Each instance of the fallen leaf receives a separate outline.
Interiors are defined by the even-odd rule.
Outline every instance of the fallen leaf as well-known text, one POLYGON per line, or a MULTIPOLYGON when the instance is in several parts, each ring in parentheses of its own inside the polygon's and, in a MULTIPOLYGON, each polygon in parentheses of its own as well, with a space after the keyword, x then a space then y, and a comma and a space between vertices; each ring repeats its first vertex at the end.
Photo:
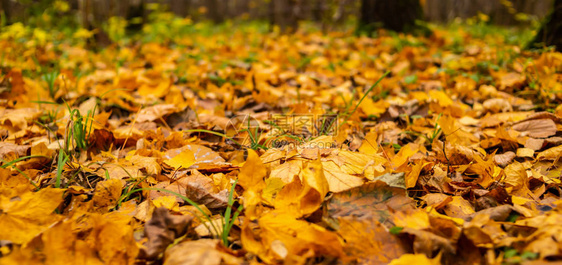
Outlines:
POLYGON ((52 212, 56 209, 63 200, 62 196, 64 189, 45 188, 35 192, 27 192, 19 196, 11 197, 0 196, 0 207, 1 212, 0 217, 0 240, 8 240, 18 244, 23 244, 28 242, 33 238, 45 230, 60 218, 52 212))
POLYGON ((375 220, 370 220, 359 221, 354 218, 338 218, 339 228, 337 232, 345 239, 344 251, 346 252, 348 259, 353 260, 363 264, 387 264, 392 260, 397 258, 406 253, 406 247, 402 245, 398 237, 393 235, 381 224, 375 220))
MULTIPOLYGON (((0 159, 5 160, 6 160, 7 157, 11 157, 10 154, 16 159, 27 155, 28 150, 30 150, 30 146, 29 145, 25 145, 21 146, 13 143, 5 142, 0 142, 0 159)), ((11 161, 2 161, 5 163, 11 161)))
POLYGON ((136 122, 139 123, 155 121, 159 119, 161 119, 166 115, 173 114, 176 110, 176 106, 172 104, 158 104, 160 105, 156 105, 145 108, 140 111, 136 119, 136 122))
POLYGON ((523 133, 523 135, 535 138, 544 138, 555 135, 557 131, 556 125, 554 121, 550 119, 537 119, 533 120, 529 120, 520 122, 512 126, 512 129, 523 133))
POLYGON ((388 220, 392 212, 401 211, 409 211, 415 209, 413 201, 407 197, 404 189, 392 187, 383 182, 378 181, 373 183, 368 183, 350 190, 334 194, 327 205, 328 209, 328 213, 330 217, 335 218, 353 216, 358 218, 358 220, 369 219, 373 219, 386 225, 392 227, 393 225, 392 220, 388 220))
POLYGON ((240 259, 227 253, 220 251, 219 246, 219 240, 209 239, 202 239, 195 241, 189 241, 183 242, 168 249, 165 254, 164 261, 164 265, 191 265, 189 264, 198 265, 208 265, 231 264, 241 264, 242 262, 240 259))
POLYGON ((258 221, 259 228, 259 235, 247 227, 243 227, 242 238, 242 243, 244 247, 258 255, 265 262, 270 263, 294 256, 303 255, 310 257, 320 256, 343 257, 343 250, 342 243, 337 234, 317 225, 300 220, 295 219, 294 214, 279 212, 271 212, 260 217, 258 221))
POLYGON ((123 187, 121 180, 115 179, 109 179, 111 180, 102 181, 98 182, 95 189, 93 198, 92 199, 95 207, 102 209, 109 209, 115 207, 121 195, 123 187))
POLYGON ((423 254, 405 254, 400 257, 400 258, 392 260, 389 264, 390 265, 408 265, 412 264, 427 265, 436 265, 440 264, 439 260, 437 259, 431 259, 427 258, 427 256, 423 254))
POLYGON ((144 247, 140 251, 140 256, 146 259, 152 260, 157 258, 175 239, 183 235, 187 232, 193 218, 192 216, 183 216, 171 215, 168 209, 161 207, 155 209, 150 220, 145 224, 145 236, 149 240, 145 242, 144 247))
POLYGON ((184 150, 184 151, 170 159, 164 161, 164 164, 165 163, 171 166, 176 169, 184 168, 188 168, 192 165, 196 163, 195 155, 194 154, 191 150, 187 149, 184 150))

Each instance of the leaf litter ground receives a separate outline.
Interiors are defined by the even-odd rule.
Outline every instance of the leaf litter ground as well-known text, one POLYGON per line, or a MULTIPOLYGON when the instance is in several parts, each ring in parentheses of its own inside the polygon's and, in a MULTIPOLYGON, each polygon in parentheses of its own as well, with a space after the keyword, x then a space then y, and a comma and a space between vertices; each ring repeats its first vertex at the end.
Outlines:
POLYGON ((195 33, 163 43, 145 42, 133 45, 112 45, 100 51, 86 49, 84 43, 22 39, 9 32, 1 35, 0 114, 0 264, 241 264, 256 263, 279 264, 512 264, 559 260, 562 256, 561 145, 562 54, 550 50, 527 52, 497 36, 477 38, 468 33, 436 29, 430 38, 381 34, 377 38, 355 37, 347 33, 322 34, 312 31, 285 36, 248 29, 210 35, 195 33))

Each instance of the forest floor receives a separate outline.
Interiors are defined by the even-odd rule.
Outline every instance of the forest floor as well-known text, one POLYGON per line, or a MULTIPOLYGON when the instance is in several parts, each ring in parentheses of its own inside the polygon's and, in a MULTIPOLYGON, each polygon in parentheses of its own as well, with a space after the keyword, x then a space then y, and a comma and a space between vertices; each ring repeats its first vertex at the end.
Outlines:
POLYGON ((562 258, 561 152, 562 142, 562 54, 549 50, 523 51, 515 33, 483 27, 434 28, 432 36, 420 37, 379 32, 375 38, 357 37, 350 32, 323 33, 305 28, 292 36, 265 32, 255 25, 228 29, 212 28, 178 19, 168 27, 147 25, 140 40, 127 39, 120 30, 110 31, 115 43, 101 49, 87 49, 92 32, 85 30, 56 34, 15 24, 3 28, 0 34, 0 264, 351 264, 530 264, 562 258))

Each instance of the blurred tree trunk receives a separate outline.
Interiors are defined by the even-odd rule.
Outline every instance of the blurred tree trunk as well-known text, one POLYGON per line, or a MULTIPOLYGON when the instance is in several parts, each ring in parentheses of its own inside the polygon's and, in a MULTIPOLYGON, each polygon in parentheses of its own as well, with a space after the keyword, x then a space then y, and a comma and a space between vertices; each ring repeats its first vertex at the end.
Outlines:
POLYGON ((276 25, 280 27, 281 32, 286 33, 292 33, 296 31, 298 27, 298 20, 300 4, 300 0, 270 0, 269 6, 270 20, 270 25, 276 25))
POLYGON ((547 15, 552 6, 552 0, 512 0, 508 1, 492 0, 426 0, 424 6, 425 18, 430 21, 435 22, 441 22, 446 23, 456 18, 466 19, 476 16, 479 12, 488 15, 492 24, 507 25, 517 25, 523 23, 517 20, 517 14, 520 13, 536 16, 542 18, 547 15))
POLYGON ((562 0, 555 0, 553 10, 547 18, 532 42, 531 41, 531 45, 536 46, 555 46, 557 51, 562 51, 562 0))
POLYGON ((376 27, 381 27, 399 32, 411 31, 415 29, 416 27, 415 21, 423 18, 423 11, 419 0, 361 0, 361 7, 359 25, 359 32, 371 33, 376 27))
POLYGON ((111 41, 108 35, 103 28, 103 24, 107 22, 109 18, 115 16, 124 18, 130 21, 132 18, 141 18, 140 23, 130 24, 126 27, 128 31, 137 31, 141 30, 143 25, 146 21, 145 0, 123 0, 119 1, 109 0, 77 0, 77 7, 81 26, 86 29, 96 31, 94 42, 89 44, 93 47, 102 47, 111 44, 111 41))
POLYGON ((169 3, 170 9, 173 13, 179 16, 184 17, 188 16, 190 8, 191 1, 187 0, 171 0, 169 3))
POLYGON ((227 9, 227 1, 217 0, 206 0, 209 17, 212 21, 216 23, 220 23, 224 22, 227 9))
POLYGON ((8 0, 0 0, 0 16, 4 16, 3 17, 2 19, 6 21, 8 24, 9 20, 9 10, 7 10, 7 8, 8 0))
POLYGON ((325 13, 327 10, 327 1, 323 0, 316 0, 314 3, 314 7, 311 13, 312 20, 313 20, 316 22, 323 22, 324 16, 325 18, 325 13))
POLYGON ((20 1, 0 0, 1 4, 0 3, 1 8, 0 10, 2 10, 4 14, 7 24, 11 24, 20 21, 25 21, 26 19, 25 8, 24 4, 20 3, 20 1))

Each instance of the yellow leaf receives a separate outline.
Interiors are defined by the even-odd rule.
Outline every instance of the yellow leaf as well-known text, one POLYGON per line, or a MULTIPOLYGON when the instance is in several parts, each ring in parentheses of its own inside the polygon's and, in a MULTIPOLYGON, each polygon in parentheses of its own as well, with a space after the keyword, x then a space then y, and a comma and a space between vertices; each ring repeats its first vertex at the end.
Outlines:
POLYGON ((550 148, 537 154, 537 160, 555 160, 559 158, 561 156, 562 152, 562 145, 558 145, 558 146, 550 148))
POLYGON ((513 187, 513 190, 517 190, 527 186, 528 180, 525 168, 524 168, 523 164, 522 164, 518 162, 513 162, 513 163, 507 166, 504 170, 506 176, 505 177, 504 182, 509 185, 507 186, 513 187))
POLYGON ((513 204, 519 205, 523 205, 528 202, 532 202, 533 200, 525 198, 518 196, 512 196, 512 200, 513 204))
POLYGON ((378 144, 377 140, 378 134, 374 132, 368 132, 359 149, 359 152, 366 154, 372 155, 376 155, 378 151, 378 144))
POLYGON ((47 32, 39 28, 35 28, 33 32, 33 37, 38 41, 36 42, 40 45, 44 45, 46 43, 48 36, 47 32))
POLYGON ((463 129, 461 124, 455 118, 451 116, 445 115, 439 119, 438 123, 442 130, 445 135, 448 142, 456 144, 469 145, 474 142, 477 142, 478 140, 474 135, 467 132, 463 129))
POLYGON ((404 146, 400 149, 400 150, 392 159, 392 166, 396 169, 407 163, 409 158, 414 154, 418 152, 419 148, 419 147, 413 144, 408 144, 404 146))
POLYGON ((270 177, 271 176, 272 177, 281 179, 284 183, 288 183, 292 182, 294 177, 298 177, 299 173, 300 174, 303 162, 300 160, 293 159, 295 160, 289 160, 284 163, 273 168, 272 168, 270 177))
POLYGON ((400 257, 400 258, 392 260, 389 264, 390 265, 410 265, 414 264, 419 265, 438 265, 440 264, 439 259, 432 259, 426 258, 428 257, 423 254, 405 254, 400 257))
POLYGON ((47 148, 46 144, 44 142, 40 142, 37 144, 32 146, 31 149, 31 156, 40 156, 51 157, 54 151, 47 148))
POLYGON ((77 239, 76 236, 72 233, 73 227, 73 223, 64 221, 57 224, 42 234, 41 238, 44 243, 44 247, 43 252, 46 256, 45 264, 58 264, 62 265, 67 264, 104 264, 98 257, 94 250, 85 242, 77 239))
POLYGON ((432 99, 437 101, 440 106, 445 107, 449 106, 453 104, 453 102, 449 96, 442 91, 434 90, 430 90, 429 93, 429 97, 432 99))
POLYGON ((94 229, 91 233, 87 241, 94 243, 95 248, 99 257, 103 260, 105 264, 132 264, 137 256, 139 249, 133 235, 133 226, 129 225, 131 221, 131 217, 113 211, 112 213, 101 215, 96 214, 92 216, 90 221, 94 224, 94 229))
POLYGON ((171 104, 159 104, 161 105, 156 105, 145 108, 140 111, 137 117, 136 122, 140 123, 150 121, 154 121, 162 118, 163 116, 168 115, 176 111, 177 107, 175 105, 171 104))
POLYGON ((517 151, 517 156, 520 157, 524 157, 533 158, 534 154, 534 150, 529 148, 518 148, 517 151))
POLYGON ((94 32, 83 28, 79 28, 73 35, 73 38, 81 39, 86 39, 91 38, 94 34, 94 32))
POLYGON ((296 214, 299 217, 313 213, 319 208, 329 190, 329 186, 324 174, 321 162, 317 160, 306 164, 303 170, 302 183, 299 178, 294 178, 293 182, 286 185, 278 194, 274 204, 276 209, 296 214))
POLYGON ((244 226, 242 233, 242 243, 245 249, 258 255, 261 259, 267 263, 275 263, 289 257, 306 254, 310 257, 323 256, 340 257, 344 256, 341 239, 335 233, 327 230, 321 226, 296 219, 291 213, 271 212, 264 215, 258 220, 259 228, 259 233, 248 225, 244 226))
POLYGON ((246 190, 250 189, 254 189, 258 186, 262 186, 264 183, 264 178, 266 177, 267 171, 261 160, 258 155, 254 150, 248 150, 248 157, 245 163, 241 169, 239 176, 238 174, 239 184, 246 190))
POLYGON ((387 231, 389 230, 374 218, 370 220, 362 220, 360 221, 355 218, 342 218, 338 218, 339 228, 338 233, 345 241, 344 250, 349 258, 358 260, 358 264, 387 264, 393 259, 399 257, 406 252, 400 245, 400 239, 387 231))
POLYGON ((422 169, 427 165, 429 164, 429 162, 423 163, 420 162, 416 163, 412 168, 407 174, 405 178, 406 189, 407 188, 411 188, 415 186, 416 186, 418 179, 422 169))
POLYGON ((163 162, 177 169, 182 168, 188 168, 196 162, 194 153, 190 150, 189 149, 185 149, 179 154, 168 160, 167 160, 163 162))
POLYGON ((334 161, 323 161, 322 164, 324 171, 325 176, 329 185, 329 190, 332 192, 339 192, 343 191, 357 187, 361 185, 365 182, 363 178, 349 174, 343 171, 343 169, 337 165, 334 161))
POLYGON ((23 244, 27 242, 44 230, 58 219, 53 212, 58 205, 63 201, 62 196, 64 189, 44 188, 39 191, 34 193, 30 192, 25 193, 17 197, 12 198, 0 196, 0 239, 12 241, 17 244, 23 244))
POLYGON ((386 101, 382 99, 376 102, 375 102, 371 99, 367 97, 366 97, 361 104, 360 107, 366 115, 371 116, 378 116, 385 112, 386 110, 390 105, 391 104, 386 101))
POLYGON ((429 207, 426 209, 429 215, 433 217, 440 218, 453 221, 454 222, 459 226, 464 224, 464 219, 454 217, 450 217, 446 215, 440 213, 433 207, 429 207))
POLYGON ((274 200, 281 189, 285 186, 285 182, 280 178, 276 177, 269 177, 265 182, 265 187, 263 190, 262 196, 263 200, 269 204, 269 205, 273 205, 274 200))
POLYGON ((413 212, 395 212, 393 219, 396 226, 403 227, 407 227, 415 229, 425 229, 430 227, 430 221, 427 212, 421 210, 417 210, 413 212))
POLYGON ((257 153, 252 150, 248 150, 248 156, 246 161, 242 167, 238 176, 239 183, 245 190, 243 194, 244 200, 243 204, 246 212, 246 216, 251 219, 257 218, 260 215, 257 206, 262 202, 262 191, 265 186, 264 178, 267 176, 267 170, 257 153))
POLYGON ((111 179, 109 180, 101 181, 97 183, 92 201, 95 207, 98 207, 102 209, 106 209, 114 207, 122 193, 123 185, 122 181, 117 179, 111 179))
POLYGON ((319 193, 322 198, 327 194, 329 190, 329 186, 324 175, 323 167, 321 162, 318 160, 308 163, 303 170, 303 178, 306 184, 312 188, 319 192, 319 193))
POLYGON ((163 207, 172 211, 179 211, 179 204, 174 196, 161 196, 151 201, 153 203, 155 208, 163 207))

